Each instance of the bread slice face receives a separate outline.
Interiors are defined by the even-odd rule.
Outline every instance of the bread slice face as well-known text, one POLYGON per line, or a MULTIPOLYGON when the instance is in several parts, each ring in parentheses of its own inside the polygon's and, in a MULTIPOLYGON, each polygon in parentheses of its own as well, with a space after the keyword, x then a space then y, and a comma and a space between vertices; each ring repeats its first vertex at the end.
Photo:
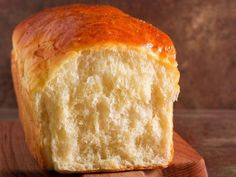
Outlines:
POLYGON ((121 170, 144 169, 162 167, 166 167, 172 159, 173 155, 173 103, 177 98, 179 91, 178 81, 179 77, 177 66, 170 63, 151 51, 147 46, 139 47, 117 44, 105 44, 82 49, 73 52, 73 55, 68 55, 57 67, 46 83, 44 87, 33 94, 33 107, 35 115, 40 121, 42 139, 41 146, 41 150, 51 167, 58 171, 65 172, 121 171, 121 170))

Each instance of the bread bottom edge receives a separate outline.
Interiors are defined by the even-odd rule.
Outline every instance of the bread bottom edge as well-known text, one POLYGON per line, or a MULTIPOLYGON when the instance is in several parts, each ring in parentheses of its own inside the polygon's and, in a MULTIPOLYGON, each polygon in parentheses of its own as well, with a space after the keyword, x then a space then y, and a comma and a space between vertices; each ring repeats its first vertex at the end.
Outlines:
POLYGON ((124 168, 108 169, 85 170, 77 170, 79 171, 73 170, 74 171, 66 170, 62 170, 56 169, 52 170, 63 174, 84 173, 82 174, 93 173, 110 173, 130 171, 135 170, 133 171, 149 170, 153 170, 157 169, 156 170, 160 169, 160 170, 168 167, 171 163, 170 161, 167 165, 158 165, 142 166, 129 166, 124 168))

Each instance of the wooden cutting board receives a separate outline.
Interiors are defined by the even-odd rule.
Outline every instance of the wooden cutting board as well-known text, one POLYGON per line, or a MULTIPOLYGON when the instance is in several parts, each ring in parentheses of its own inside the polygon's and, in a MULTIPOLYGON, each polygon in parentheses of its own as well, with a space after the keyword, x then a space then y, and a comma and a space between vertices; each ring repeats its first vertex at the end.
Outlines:
POLYGON ((63 176, 72 177, 80 176, 87 177, 152 177, 207 177, 207 171, 205 165, 204 159, 188 144, 176 133, 174 133, 174 148, 175 150, 174 159, 171 165, 167 169, 151 170, 133 171, 113 173, 86 174, 68 174, 66 175, 51 171, 47 171, 40 169, 40 168, 31 156, 25 144, 23 132, 19 121, 17 120, 5 121, 0 121, 0 176, 3 177, 23 176, 46 177, 50 177, 54 176, 59 177, 63 176))

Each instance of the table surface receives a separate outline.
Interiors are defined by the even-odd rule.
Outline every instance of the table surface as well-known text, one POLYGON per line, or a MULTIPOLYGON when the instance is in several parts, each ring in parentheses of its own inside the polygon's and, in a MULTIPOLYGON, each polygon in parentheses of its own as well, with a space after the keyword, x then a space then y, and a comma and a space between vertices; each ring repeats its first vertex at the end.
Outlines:
MULTIPOLYGON (((190 144, 204 157, 206 164, 209 176, 212 177, 236 177, 236 110, 176 110, 174 114, 174 122, 175 130, 190 144)), ((0 109, 0 117, 3 118, 1 121, 6 121, 12 119, 17 118, 17 110, 7 109, 0 109)))

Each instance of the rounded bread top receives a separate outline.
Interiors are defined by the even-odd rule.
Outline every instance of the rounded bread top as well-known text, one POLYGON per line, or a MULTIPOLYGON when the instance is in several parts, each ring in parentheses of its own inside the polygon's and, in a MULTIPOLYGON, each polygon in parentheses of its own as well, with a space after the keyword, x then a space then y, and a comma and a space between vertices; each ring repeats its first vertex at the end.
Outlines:
POLYGON ((143 21, 130 16, 124 13, 118 9, 111 6, 103 5, 87 5, 75 4, 48 9, 30 17, 19 24, 15 29, 13 35, 13 50, 18 51, 29 59, 34 58, 45 60, 53 60, 59 54, 65 53, 71 50, 79 50, 80 48, 87 47, 97 44, 104 43, 119 43, 134 46, 142 46, 150 48, 155 53, 159 55, 161 59, 168 60, 167 62, 169 63, 175 64, 175 49, 172 42, 168 36, 155 27, 143 21))

